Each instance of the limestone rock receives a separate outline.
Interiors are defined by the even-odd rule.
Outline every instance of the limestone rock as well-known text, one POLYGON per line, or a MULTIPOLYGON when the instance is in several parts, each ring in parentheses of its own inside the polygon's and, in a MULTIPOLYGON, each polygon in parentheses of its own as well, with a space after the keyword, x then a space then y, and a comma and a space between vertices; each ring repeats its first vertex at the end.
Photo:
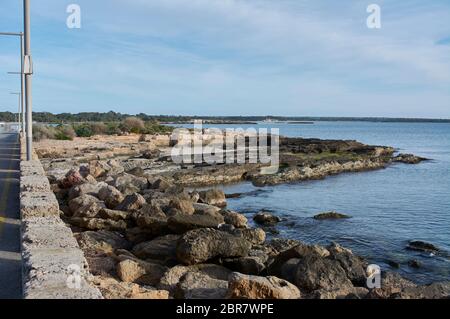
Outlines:
POLYGON ((122 202, 122 203, 118 205, 115 209, 117 210, 128 211, 136 211, 142 208, 146 202, 146 201, 143 196, 137 193, 133 193, 135 194, 127 195, 125 198, 122 202))
POLYGON ((314 216, 314 219, 318 220, 322 220, 339 219, 346 219, 351 218, 350 216, 332 211, 330 212, 326 212, 318 214, 314 216))
POLYGON ((183 235, 178 242, 176 252, 178 260, 188 265, 201 263, 216 257, 240 257, 247 256, 249 251, 251 248, 251 244, 243 239, 221 231, 209 228, 202 228, 190 231, 183 235))
POLYGON ((226 206, 226 200, 225 195, 223 191, 218 189, 210 189, 212 190, 203 191, 199 192, 199 201, 202 203, 211 205, 219 207, 223 207, 226 206))
POLYGON ((142 259, 168 260, 172 260, 176 258, 176 250, 177 242, 180 236, 174 235, 168 235, 160 237, 153 240, 141 243, 137 245, 132 249, 132 253, 138 257, 142 259))
POLYGON ((301 293, 297 287, 285 280, 273 276, 265 277, 251 276, 238 273, 234 273, 230 276, 227 296, 228 298, 247 299, 301 299, 301 293))
POLYGON ((253 218, 253 220, 257 223, 261 225, 267 226, 274 225, 281 221, 281 220, 279 217, 267 212, 258 212, 253 218))
POLYGON ((125 198, 123 194, 117 189, 112 186, 108 185, 103 187, 98 191, 98 198, 103 201, 104 201, 107 208, 113 209, 119 205, 121 203, 122 203, 125 198))
POLYGON ((246 228, 248 223, 248 222, 247 218, 243 215, 236 212, 231 211, 227 210, 222 210, 221 213, 223 215, 225 223, 230 224, 237 228, 246 228))
POLYGON ((178 214, 168 219, 168 226, 171 231, 178 234, 182 234, 190 230, 201 228, 217 228, 219 224, 223 223, 223 217, 219 214, 217 218, 212 216, 206 215, 186 215, 178 214))
POLYGON ((207 275, 197 272, 188 272, 181 278, 176 288, 175 297, 179 299, 225 299, 228 288, 228 282, 224 280, 220 280, 212 278, 207 275))

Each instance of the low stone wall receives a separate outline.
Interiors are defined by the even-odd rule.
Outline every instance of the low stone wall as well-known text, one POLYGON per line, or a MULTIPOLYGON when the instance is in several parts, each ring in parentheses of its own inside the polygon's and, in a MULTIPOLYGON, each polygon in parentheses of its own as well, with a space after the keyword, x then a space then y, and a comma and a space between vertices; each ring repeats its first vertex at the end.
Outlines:
POLYGON ((24 161, 24 153, 22 148, 22 159, 20 167, 21 174, 20 181, 20 205, 22 225, 22 234, 23 294, 25 299, 98 299, 102 298, 100 291, 89 283, 90 274, 86 260, 70 228, 66 226, 60 218, 58 201, 52 191, 42 165, 35 155, 34 161, 24 161))

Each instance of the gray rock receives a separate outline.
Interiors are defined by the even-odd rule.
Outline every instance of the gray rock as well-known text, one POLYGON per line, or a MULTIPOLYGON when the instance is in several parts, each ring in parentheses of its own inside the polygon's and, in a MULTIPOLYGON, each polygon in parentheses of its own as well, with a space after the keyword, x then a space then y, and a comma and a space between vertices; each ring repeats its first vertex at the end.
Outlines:
POLYGON ((227 297, 229 298, 244 299, 297 299, 301 298, 301 293, 297 287, 285 280, 273 276, 265 277, 251 276, 238 273, 234 273, 230 276, 227 297))
POLYGON ((345 287, 354 287, 348 278, 345 270, 341 266, 338 261, 324 258, 314 254, 310 254, 300 259, 297 265, 295 276, 295 284, 303 291, 312 292, 316 290, 322 290, 331 291, 344 288, 345 287))
POLYGON ((123 194, 117 189, 112 186, 108 185, 101 188, 98 193, 98 198, 103 201, 104 201, 107 208, 113 209, 119 205, 121 203, 122 203, 125 198, 123 194))
POLYGON ((222 264, 226 267, 232 270, 243 274, 252 275, 259 275, 265 268, 264 262, 258 257, 241 257, 237 258, 227 258, 222 261, 222 264))
POLYGON ((118 233, 111 231, 106 231, 102 230, 100 231, 87 231, 80 234, 78 241, 81 247, 85 253, 89 251, 89 255, 107 254, 113 252, 117 249, 130 249, 132 244, 128 241, 118 233))
POLYGON ((280 222, 281 220, 279 217, 267 212, 258 212, 253 218, 253 220, 257 223, 265 226, 269 226, 274 225, 280 222))
POLYGON ((243 215, 236 212, 231 211, 227 210, 222 210, 221 213, 223 215, 225 223, 230 224, 236 227, 237 228, 246 228, 248 223, 248 222, 247 218, 243 215))
POLYGON ((229 276, 232 272, 230 270, 222 266, 214 264, 201 264, 197 265, 187 266, 178 265, 167 270, 161 279, 160 284, 157 288, 167 290, 173 295, 180 280, 186 273, 191 272, 199 272, 210 277, 214 279, 220 280, 227 281, 229 276))
POLYGON ((126 220, 128 219, 130 214, 127 212, 109 209, 105 208, 100 209, 100 210, 97 215, 99 218, 106 219, 110 219, 116 221, 122 220, 126 220))
POLYGON ((133 247, 132 252, 133 254, 142 259, 167 260, 176 260, 176 252, 177 242, 180 237, 176 235, 165 235, 149 241, 141 243, 133 247))
POLYGON ((228 288, 228 282, 224 280, 220 280, 212 278, 207 275, 197 272, 188 272, 182 277, 180 281, 177 285, 175 293, 175 297, 179 299, 224 299, 226 296, 228 288))
POLYGON ((322 220, 339 219, 346 219, 351 218, 350 216, 332 211, 330 212, 326 212, 318 214, 314 216, 314 219, 318 220, 322 220))
POLYGON ((190 230, 201 228, 216 228, 224 222, 223 217, 219 214, 218 218, 208 215, 190 215, 178 214, 168 219, 168 226, 171 231, 178 234, 182 234, 190 230))
POLYGON ((209 228, 202 228, 186 232, 178 242, 176 252, 178 260, 183 263, 189 265, 201 263, 216 257, 242 257, 247 256, 251 248, 251 244, 243 239, 221 231, 209 228))
POLYGON ((425 252, 430 253, 439 253, 440 251, 440 249, 436 246, 430 243, 429 243, 422 241, 410 241, 407 247, 407 249, 412 250, 425 252))
POLYGON ((137 193, 133 193, 135 194, 127 195, 125 198, 122 202, 122 203, 118 205, 115 209, 117 210, 128 211, 136 211, 142 208, 146 203, 146 201, 143 196, 137 193))
POLYGON ((209 189, 211 190, 203 191, 199 192, 199 201, 202 203, 219 207, 225 207, 226 205, 226 200, 225 195, 223 191, 218 189, 209 189))

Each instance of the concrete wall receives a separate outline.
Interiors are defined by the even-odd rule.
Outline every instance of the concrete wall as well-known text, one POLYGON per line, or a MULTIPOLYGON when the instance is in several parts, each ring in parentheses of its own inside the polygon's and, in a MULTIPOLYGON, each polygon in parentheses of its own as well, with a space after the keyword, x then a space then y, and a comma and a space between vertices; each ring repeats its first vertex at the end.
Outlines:
POLYGON ((90 274, 86 260, 70 228, 66 226, 60 218, 60 214, 58 202, 50 186, 41 163, 37 158, 30 162, 24 161, 24 150, 22 142, 22 159, 20 167, 21 174, 20 181, 20 204, 22 225, 23 294, 25 299, 98 299, 102 298, 100 291, 89 283, 90 274))

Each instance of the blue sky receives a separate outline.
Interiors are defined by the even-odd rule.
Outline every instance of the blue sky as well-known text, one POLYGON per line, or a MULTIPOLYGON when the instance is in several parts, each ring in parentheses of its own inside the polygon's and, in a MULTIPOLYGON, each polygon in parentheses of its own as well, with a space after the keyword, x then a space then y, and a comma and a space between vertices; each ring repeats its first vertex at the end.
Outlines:
MULTIPOLYGON (((366 116, 450 118, 450 0, 373 0, 369 1, 353 0, 340 1, 322 0, 176 0, 40 0, 32 1, 32 46, 35 69, 33 94, 35 110, 52 112, 117 111, 124 113, 222 115, 366 116), (382 12, 382 28, 378 30, 366 28, 367 6, 372 3, 380 5, 382 12), (80 4, 82 11, 82 29, 68 29, 66 7, 72 3, 80 4)), ((19 79, 5 74, 18 68, 18 43, 16 39, 0 38, 0 110, 16 110, 16 98, 7 93, 18 89, 19 79)), ((0 31, 16 31, 22 28, 20 0, 6 0, 0 5, 0 31)))

